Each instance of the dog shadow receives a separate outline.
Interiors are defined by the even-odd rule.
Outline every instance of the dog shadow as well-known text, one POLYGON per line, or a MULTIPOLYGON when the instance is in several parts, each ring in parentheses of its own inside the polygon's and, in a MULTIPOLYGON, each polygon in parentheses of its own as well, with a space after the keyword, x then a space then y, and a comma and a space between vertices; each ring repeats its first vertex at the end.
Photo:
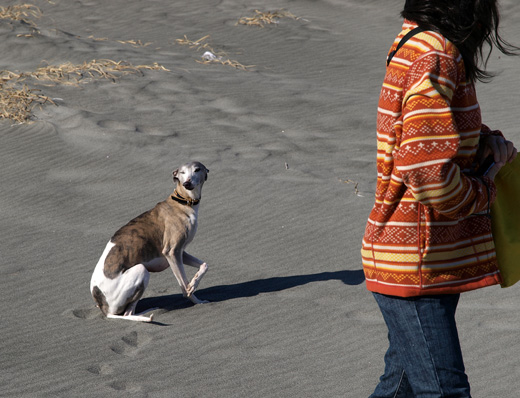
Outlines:
MULTIPOLYGON (((263 293, 271 293, 285 290, 315 282, 324 282, 338 280, 342 282, 346 285, 359 285, 365 281, 363 270, 343 270, 334 272, 325 272, 314 274, 267 278, 234 284, 216 286, 197 290, 196 295, 201 299, 208 300, 211 302, 219 302, 241 298, 253 297, 263 293)), ((194 305, 180 294, 174 294, 170 295, 142 298, 139 302, 137 307, 137 312, 144 311, 150 308, 156 307, 168 310, 188 308, 194 305)))

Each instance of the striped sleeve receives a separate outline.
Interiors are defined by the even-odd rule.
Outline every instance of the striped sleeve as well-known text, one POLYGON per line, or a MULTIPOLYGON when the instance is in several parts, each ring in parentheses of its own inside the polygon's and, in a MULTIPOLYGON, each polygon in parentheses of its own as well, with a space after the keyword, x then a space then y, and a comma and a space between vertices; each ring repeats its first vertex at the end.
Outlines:
POLYGON ((433 50, 417 59, 409 69, 403 94, 401 137, 399 145, 394 156, 395 165, 402 181, 410 190, 416 200, 450 218, 460 218, 486 210, 488 205, 488 190, 481 179, 465 175, 454 160, 458 156, 462 140, 451 105, 455 90, 461 82, 461 75, 463 75, 462 60, 440 51, 433 50))

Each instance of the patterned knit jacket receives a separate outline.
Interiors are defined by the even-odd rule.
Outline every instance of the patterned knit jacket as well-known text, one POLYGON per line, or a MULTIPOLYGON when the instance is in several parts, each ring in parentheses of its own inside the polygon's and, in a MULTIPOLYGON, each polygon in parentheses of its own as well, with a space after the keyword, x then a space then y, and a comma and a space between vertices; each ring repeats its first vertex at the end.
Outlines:
MULTIPOLYGON (((374 292, 404 297, 432 294, 457 293, 500 283, 488 210, 496 195, 495 185, 489 178, 470 175, 473 165, 481 134, 501 134, 482 125, 480 109, 473 84, 466 81, 463 61, 460 53, 452 43, 438 33, 427 31, 413 36, 395 55, 387 69, 379 100, 377 124, 377 183, 374 206, 369 216, 362 245, 362 258, 367 288, 374 292)), ((401 38, 417 25, 405 19, 402 32, 397 37, 391 50, 395 50, 401 38)))

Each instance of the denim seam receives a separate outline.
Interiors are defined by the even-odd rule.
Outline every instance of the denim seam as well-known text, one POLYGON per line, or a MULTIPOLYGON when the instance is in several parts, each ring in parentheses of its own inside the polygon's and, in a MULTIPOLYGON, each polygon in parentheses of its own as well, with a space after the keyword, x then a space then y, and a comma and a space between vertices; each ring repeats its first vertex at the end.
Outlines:
POLYGON ((395 393, 393 397, 393 398, 397 398, 400 391, 401 386, 403 379, 405 375, 405 371, 403 369, 401 376, 401 377, 398 384, 397 383, 397 388, 395 393))
POLYGON ((441 385, 435 364, 435 360, 431 354, 431 350, 425 336, 425 333, 421 319, 419 315, 419 312, 417 308, 417 303, 415 300, 413 303, 413 307, 415 311, 415 314, 422 332, 421 337, 422 335, 423 342, 428 351, 429 356, 430 358, 431 364, 433 367, 433 372, 435 375, 437 386, 438 389, 441 397, 445 396, 442 390, 441 385))

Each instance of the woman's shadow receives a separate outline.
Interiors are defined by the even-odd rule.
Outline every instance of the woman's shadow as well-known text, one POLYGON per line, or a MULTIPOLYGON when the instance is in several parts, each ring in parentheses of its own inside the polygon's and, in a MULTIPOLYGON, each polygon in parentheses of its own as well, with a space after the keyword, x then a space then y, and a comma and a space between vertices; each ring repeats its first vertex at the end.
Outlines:
MULTIPOLYGON (((284 290, 308 284, 314 282, 323 282, 335 280, 339 280, 346 285, 358 285, 364 282, 364 274, 362 270, 341 270, 343 271, 325 272, 314 274, 277 277, 262 279, 234 284, 216 286, 197 290, 196 294, 199 299, 208 300, 211 302, 218 302, 241 298, 251 297, 256 296, 262 293, 270 293, 284 290)), ((161 296, 144 298, 139 301, 137 312, 143 311, 150 308, 156 307, 168 310, 187 308, 193 305, 190 301, 183 297, 181 293, 161 296)))

